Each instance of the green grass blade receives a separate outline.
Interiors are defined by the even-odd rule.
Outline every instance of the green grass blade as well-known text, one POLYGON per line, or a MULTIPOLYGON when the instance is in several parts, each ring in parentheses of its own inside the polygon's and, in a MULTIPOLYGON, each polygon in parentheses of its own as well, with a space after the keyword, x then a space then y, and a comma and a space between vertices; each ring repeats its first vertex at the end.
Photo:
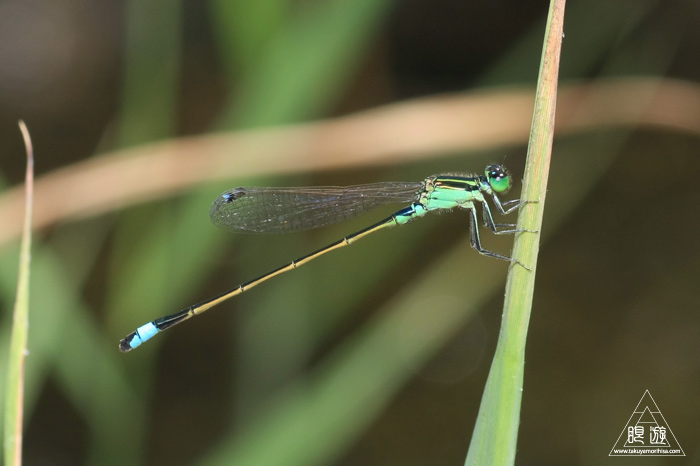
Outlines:
MULTIPOLYGON (((517 265, 511 265, 507 281, 502 326, 496 351, 482 401, 466 464, 471 465, 513 465, 515 460, 523 385, 525 344, 533 297, 537 256, 539 249, 539 233, 521 233, 516 238, 513 256, 533 269, 529 271, 517 265)), ((541 62, 522 198, 539 202, 525 205, 518 224, 519 228, 541 231, 541 227, 553 138, 559 61, 563 31, 563 21, 565 0, 553 0, 550 5, 544 47, 541 62)))
POLYGON ((175 117, 177 106, 178 79, 181 57, 181 52, 179 38, 182 33, 182 1, 159 0, 150 2, 130 1, 126 2, 126 47, 120 116, 118 124, 118 142, 123 148, 159 139, 166 139, 173 136, 176 126, 175 117))
POLYGON ((29 297, 29 277, 31 257, 31 235, 33 196, 33 153, 31 141, 25 123, 20 120, 19 125, 23 135, 27 151, 26 188, 24 227, 21 245, 19 273, 11 337, 7 378, 4 439, 5 464, 19 466, 22 461, 22 444, 25 358, 27 353, 28 317, 29 297))
MULTIPOLYGON (((286 123, 320 116, 337 97, 348 81, 362 54, 376 33, 379 24, 393 4, 392 0, 357 0, 352 2, 335 0, 301 5, 296 13, 288 12, 274 36, 264 38, 248 35, 258 50, 256 55, 244 52, 237 57, 221 56, 229 71, 236 67, 242 70, 234 102, 222 115, 219 126, 223 128, 260 126, 286 123)), ((213 3, 216 12, 215 21, 222 31, 238 27, 240 20, 232 18, 231 7, 219 0, 213 3)), ((220 33, 224 50, 242 50, 242 46, 235 46, 229 42, 242 39, 238 34, 220 33)), ((266 21, 274 22, 275 18, 265 20, 266 27, 271 27, 266 21)), ((289 8, 278 3, 274 8, 289 8)))

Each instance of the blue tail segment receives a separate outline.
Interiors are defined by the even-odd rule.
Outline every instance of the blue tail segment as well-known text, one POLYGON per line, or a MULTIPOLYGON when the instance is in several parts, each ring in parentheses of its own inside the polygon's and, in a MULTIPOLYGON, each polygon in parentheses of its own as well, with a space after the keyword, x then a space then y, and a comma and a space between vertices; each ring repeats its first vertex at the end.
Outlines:
POLYGON ((139 346, 150 339, 157 334, 170 327, 190 318, 195 315, 194 310, 207 303, 205 302, 185 309, 174 314, 159 318, 140 327, 120 341, 119 347, 122 352, 127 352, 139 346))
POLYGON ((140 327, 120 341, 119 349, 123 352, 127 352, 137 347, 154 336, 160 331, 153 322, 150 322, 140 327))

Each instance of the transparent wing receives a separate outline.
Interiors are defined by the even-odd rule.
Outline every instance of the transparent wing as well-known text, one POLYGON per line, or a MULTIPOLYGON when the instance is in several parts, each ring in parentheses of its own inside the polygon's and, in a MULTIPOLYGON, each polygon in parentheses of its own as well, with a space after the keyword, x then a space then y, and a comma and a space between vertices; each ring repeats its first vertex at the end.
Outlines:
POLYGON ((210 218, 216 226, 232 231, 256 233, 281 233, 316 228, 340 222, 364 213, 377 206, 395 203, 408 204, 418 199, 423 186, 420 182, 385 182, 365 185, 341 187, 283 188, 242 187, 234 188, 223 193, 215 200, 210 209, 210 218))

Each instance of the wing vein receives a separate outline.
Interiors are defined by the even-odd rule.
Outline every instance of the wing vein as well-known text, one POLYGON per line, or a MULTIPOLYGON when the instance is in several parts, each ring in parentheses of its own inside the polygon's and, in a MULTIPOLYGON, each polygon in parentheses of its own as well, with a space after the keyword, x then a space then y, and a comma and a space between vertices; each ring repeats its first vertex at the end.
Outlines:
POLYGON ((276 188, 236 187, 219 195, 210 208, 210 218, 215 225, 230 231, 258 233, 278 233, 304 230, 321 227, 336 223, 358 216, 378 206, 396 203, 410 203, 418 199, 423 186, 421 182, 385 182, 371 184, 343 187, 276 188))

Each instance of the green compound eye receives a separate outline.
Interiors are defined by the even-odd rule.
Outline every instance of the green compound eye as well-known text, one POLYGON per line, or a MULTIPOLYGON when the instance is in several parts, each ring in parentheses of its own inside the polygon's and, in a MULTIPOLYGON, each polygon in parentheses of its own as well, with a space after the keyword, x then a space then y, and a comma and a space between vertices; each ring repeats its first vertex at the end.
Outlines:
POLYGON ((499 193, 505 193, 511 188, 511 177, 507 170, 502 165, 489 165, 486 169, 485 174, 490 185, 494 192, 499 193))

